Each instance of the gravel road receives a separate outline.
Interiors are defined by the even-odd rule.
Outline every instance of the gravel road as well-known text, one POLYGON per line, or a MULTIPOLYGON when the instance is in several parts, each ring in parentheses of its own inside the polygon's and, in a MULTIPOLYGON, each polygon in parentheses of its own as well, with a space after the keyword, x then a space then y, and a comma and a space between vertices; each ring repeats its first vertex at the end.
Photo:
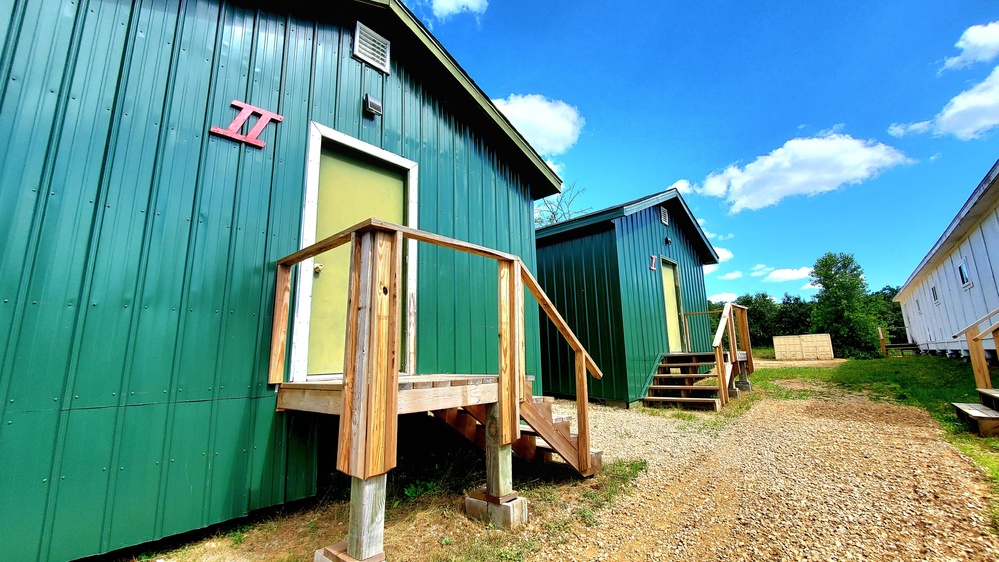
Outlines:
MULTIPOLYGON (((600 523, 594 527, 577 526, 568 542, 542 546, 533 560, 998 560, 999 538, 989 530, 989 486, 979 470, 943 439, 941 429, 922 409, 872 402, 861 396, 824 392, 824 398, 798 401, 764 400, 723 428, 700 417, 694 420, 595 406, 590 409, 593 447, 604 449, 604 460, 646 458, 649 469, 634 482, 634 489, 597 514, 600 523)), ((572 415, 572 402, 557 402, 556 413, 572 415)))

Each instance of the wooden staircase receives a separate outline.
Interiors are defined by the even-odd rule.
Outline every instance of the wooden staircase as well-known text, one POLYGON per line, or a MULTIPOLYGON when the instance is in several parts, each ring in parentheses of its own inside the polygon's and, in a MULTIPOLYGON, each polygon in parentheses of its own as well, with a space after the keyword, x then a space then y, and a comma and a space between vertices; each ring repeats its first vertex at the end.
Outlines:
MULTIPOLYGON (((522 421, 520 425, 520 437, 512 443, 512 450, 527 461, 541 460, 550 461, 553 454, 557 454, 578 473, 585 477, 592 476, 600 472, 602 465, 602 451, 590 448, 590 465, 581 470, 578 461, 579 456, 578 435, 570 432, 570 422, 568 417, 554 416, 552 412, 553 398, 534 396, 520 404, 520 413, 522 421)), ((485 406, 480 405, 432 411, 434 415, 481 448, 485 448, 486 417, 485 406)))
POLYGON ((971 427, 973 431, 984 437, 999 435, 999 390, 988 388, 978 388, 980 403, 951 403, 955 408, 958 418, 971 427))
POLYGON ((644 401, 645 406, 675 405, 683 407, 702 408, 720 411, 722 404, 720 382, 717 371, 715 354, 711 352, 705 353, 671 353, 663 355, 644 401), (711 368, 711 371, 705 372, 705 368, 711 368))

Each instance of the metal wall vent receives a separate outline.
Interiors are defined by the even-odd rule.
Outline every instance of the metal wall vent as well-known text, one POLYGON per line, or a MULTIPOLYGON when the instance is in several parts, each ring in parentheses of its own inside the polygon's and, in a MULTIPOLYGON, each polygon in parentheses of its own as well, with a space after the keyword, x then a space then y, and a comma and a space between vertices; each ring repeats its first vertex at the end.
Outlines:
POLYGON ((390 74, 390 45, 389 41, 358 21, 356 27, 353 48, 353 56, 367 63, 378 70, 386 74, 390 74))
POLYGON ((668 214, 666 209, 664 205, 659 207, 660 213, 660 217, 662 224, 667 226, 669 225, 668 214))

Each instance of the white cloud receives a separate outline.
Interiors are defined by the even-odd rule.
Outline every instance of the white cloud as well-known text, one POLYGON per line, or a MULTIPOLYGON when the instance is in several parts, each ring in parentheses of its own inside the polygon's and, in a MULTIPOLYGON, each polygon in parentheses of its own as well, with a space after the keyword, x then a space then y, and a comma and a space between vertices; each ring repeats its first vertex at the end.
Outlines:
POLYGON ((933 162, 939 159, 942 155, 942 153, 938 152, 929 157, 929 162, 933 162))
POLYGON ((538 94, 529 94, 525 95, 511 94, 505 99, 494 99, 493 102, 518 130, 542 156, 548 157, 562 155, 575 144, 585 123, 585 119, 580 114, 578 109, 561 100, 552 100, 538 94))
POLYGON ((729 292, 727 293, 721 293, 709 296, 708 300, 712 302, 717 303, 733 302, 739 297, 734 293, 729 292))
POLYGON ((718 269, 718 265, 716 264, 709 264, 703 266, 703 270, 704 274, 708 274, 712 273, 718 269))
POLYGON ((783 282, 802 279, 809 277, 812 272, 812 267, 804 266, 796 269, 775 269, 769 272, 763 280, 763 282, 783 282))
POLYGON ((443 21, 451 16, 464 12, 469 12, 477 16, 483 14, 486 10, 488 6, 488 0, 431 0, 431 8, 434 16, 443 21))
MULTIPOLYGON (((701 228, 702 231, 709 240, 717 239, 718 241, 722 241, 734 238, 734 235, 730 233, 722 235, 712 232, 708 230, 704 227, 706 220, 698 217, 697 222, 701 228)), ((685 179, 680 181, 686 181, 685 179)))
POLYGON ((730 213, 759 209, 775 205, 787 197, 799 195, 813 196, 849 185, 862 183, 895 166, 913 162, 897 149, 877 141, 858 139, 846 134, 835 133, 836 126, 823 136, 795 138, 788 141, 782 146, 742 167, 732 164, 723 171, 709 174, 701 184, 692 186, 693 192, 703 195, 724 198, 730 206, 730 213))
POLYGON ((753 266, 750 270, 751 271, 750 276, 753 277, 758 277, 766 275, 773 271, 776 268, 766 266, 765 264, 758 264, 753 266))
POLYGON ((932 131, 935 136, 952 135, 962 140, 977 139, 999 126, 999 67, 996 67, 985 80, 953 97, 932 120, 906 124, 892 124, 887 131, 897 138, 909 133, 923 133, 932 131))
POLYGON ((978 62, 988 62, 999 56, 999 20, 985 25, 974 25, 965 30, 955 46, 962 51, 960 55, 946 59, 941 70, 963 68, 978 62))
POLYGON ((811 281, 809 281, 809 282, 802 286, 800 290, 818 290, 821 288, 817 285, 816 285, 811 281))
POLYGON ((558 176, 562 177, 564 169, 564 165, 549 158, 545 158, 545 162, 558 176))
POLYGON ((676 189, 682 194, 688 194, 692 192, 691 184, 687 179, 682 179, 677 181, 670 185, 668 189, 676 189))
POLYGON ((717 278, 723 280, 732 280, 737 279, 742 277, 743 275, 741 271, 734 271, 722 275, 717 278))
POLYGON ((720 263, 730 260, 734 257, 733 253, 728 249, 716 246, 714 247, 715 251, 718 256, 720 263))

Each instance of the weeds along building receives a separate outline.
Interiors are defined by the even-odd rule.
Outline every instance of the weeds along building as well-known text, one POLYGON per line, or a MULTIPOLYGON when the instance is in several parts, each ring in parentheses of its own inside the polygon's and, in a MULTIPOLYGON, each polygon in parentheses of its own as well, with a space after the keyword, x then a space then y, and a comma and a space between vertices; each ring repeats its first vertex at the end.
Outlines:
MULTIPOLYGON (((604 373, 604 378, 590 382, 590 397, 626 405, 644 399, 663 354, 674 352, 712 352, 712 339, 708 316, 686 313, 708 311, 703 266, 717 263, 719 258, 680 194, 673 189, 537 230, 538 280, 604 373)), ((572 353, 560 340, 556 331, 543 324, 541 335, 545 394, 574 395, 575 387, 572 353)))
MULTIPOLYGON (((999 161, 989 171, 936 242, 902 286, 895 300, 901 304, 909 341, 917 344, 925 352, 967 355, 969 349, 966 334, 958 334, 999 307, 999 186, 999 161)), ((991 337, 982 341, 983 346, 994 356, 995 342, 991 337)))
MULTIPOLYGON (((513 253, 534 266, 533 199, 556 193, 561 182, 427 30, 398 0, 258 3, 180 0, 158 2, 29 0, 0 6, 0 203, 0 359, 0 499, 0 542, 3 560, 59 560, 100 553, 202 527, 316 493, 317 416, 275 411, 276 391, 267 381, 276 260, 317 239, 372 216, 513 253)), ((402 366, 411 373, 488 372, 496 362, 496 266, 494 262, 431 247, 406 255, 407 312, 413 315, 402 366)), ((290 377, 299 379, 331 370, 344 358, 332 348, 318 365, 298 358, 294 336, 290 377)), ((527 309, 527 370, 540 375, 537 307, 527 309)), ((343 342, 342 324, 311 330, 313 351, 324 340, 343 342)), ((300 302, 293 319, 297 334, 312 312, 300 302)), ((319 263, 315 274, 297 281, 320 284, 319 263)), ((337 263, 328 263, 324 274, 337 274, 337 263)))

